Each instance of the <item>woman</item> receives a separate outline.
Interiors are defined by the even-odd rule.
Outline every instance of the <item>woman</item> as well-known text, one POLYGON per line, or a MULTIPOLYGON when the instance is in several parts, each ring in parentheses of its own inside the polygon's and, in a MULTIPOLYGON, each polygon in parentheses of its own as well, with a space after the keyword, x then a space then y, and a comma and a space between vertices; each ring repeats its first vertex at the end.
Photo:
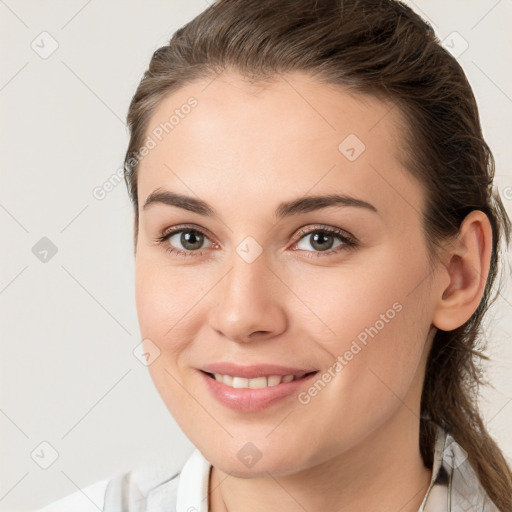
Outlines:
POLYGON ((493 158, 482 136, 475 98, 459 63, 442 47, 429 26, 409 8, 393 0, 220 0, 175 33, 169 44, 156 51, 129 107, 131 137, 125 159, 126 179, 135 211, 136 303, 151 378, 172 415, 197 449, 179 474, 137 469, 90 488, 103 496, 104 510, 201 511, 363 511, 512 511, 512 473, 497 445, 488 433, 476 406, 481 322, 490 303, 501 239, 509 240, 510 221, 493 186, 493 158))

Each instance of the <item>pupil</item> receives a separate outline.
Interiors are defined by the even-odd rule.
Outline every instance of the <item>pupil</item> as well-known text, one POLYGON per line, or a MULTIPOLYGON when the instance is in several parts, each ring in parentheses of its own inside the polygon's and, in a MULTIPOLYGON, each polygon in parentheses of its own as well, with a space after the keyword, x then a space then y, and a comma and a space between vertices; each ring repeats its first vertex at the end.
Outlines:
POLYGON ((204 236, 194 231, 187 232, 182 232, 180 243, 181 241, 182 245, 188 249, 197 249, 201 247, 203 241, 202 238, 204 236), (188 243, 188 248, 187 246, 188 243))
POLYGON ((332 247, 333 243, 333 238, 331 235, 323 233, 316 233, 312 235, 313 237, 312 246, 316 248, 316 249, 323 250, 329 249, 332 247), (325 243, 326 241, 331 243, 325 243))

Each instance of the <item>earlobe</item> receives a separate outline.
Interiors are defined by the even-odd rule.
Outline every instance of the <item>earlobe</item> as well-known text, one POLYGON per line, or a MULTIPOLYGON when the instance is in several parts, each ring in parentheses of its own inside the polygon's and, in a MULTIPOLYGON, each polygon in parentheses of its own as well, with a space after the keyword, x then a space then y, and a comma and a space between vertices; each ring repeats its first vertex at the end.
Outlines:
POLYGON ((481 301, 489 272, 492 247, 492 229, 488 218, 482 211, 476 210, 468 214, 461 225, 458 236, 450 243, 445 263, 442 269, 445 279, 440 280, 438 295, 432 323, 439 329, 447 331, 453 330, 461 326, 471 317, 481 301), (448 279, 449 284, 445 285, 448 279))

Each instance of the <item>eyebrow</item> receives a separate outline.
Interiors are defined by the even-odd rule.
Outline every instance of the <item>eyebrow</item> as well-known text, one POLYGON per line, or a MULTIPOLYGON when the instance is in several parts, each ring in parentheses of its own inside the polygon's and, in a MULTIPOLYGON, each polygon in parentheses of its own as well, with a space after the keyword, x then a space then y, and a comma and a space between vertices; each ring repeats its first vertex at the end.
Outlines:
MULTIPOLYGON (((307 196, 292 200, 283 202, 278 205, 273 216, 278 219, 282 219, 293 215, 302 214, 333 206, 339 206, 358 207, 363 208, 378 214, 379 212, 375 206, 363 200, 346 195, 336 194, 307 196)), ((205 201, 188 196, 157 188, 148 196, 143 206, 143 210, 148 209, 151 205, 158 204, 173 206, 207 217, 218 217, 217 212, 205 201)))

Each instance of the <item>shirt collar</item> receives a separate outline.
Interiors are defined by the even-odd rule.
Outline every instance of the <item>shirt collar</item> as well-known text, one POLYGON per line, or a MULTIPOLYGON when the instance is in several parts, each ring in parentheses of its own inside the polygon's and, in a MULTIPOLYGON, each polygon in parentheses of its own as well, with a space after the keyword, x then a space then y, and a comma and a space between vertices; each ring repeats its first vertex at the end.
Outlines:
POLYGON ((210 462, 204 457, 200 451, 196 448, 185 464, 180 474, 177 497, 176 512, 208 512, 208 491, 210 471, 212 466, 210 462))
POLYGON ((455 440, 451 434, 436 424, 437 429, 431 481, 423 502, 417 512, 466 512, 470 511, 489 512, 500 512, 490 499, 481 484, 469 460, 467 452, 455 440))

